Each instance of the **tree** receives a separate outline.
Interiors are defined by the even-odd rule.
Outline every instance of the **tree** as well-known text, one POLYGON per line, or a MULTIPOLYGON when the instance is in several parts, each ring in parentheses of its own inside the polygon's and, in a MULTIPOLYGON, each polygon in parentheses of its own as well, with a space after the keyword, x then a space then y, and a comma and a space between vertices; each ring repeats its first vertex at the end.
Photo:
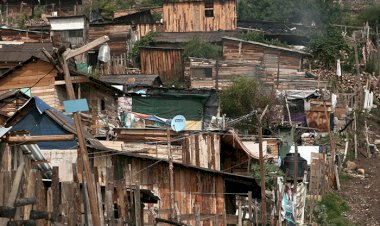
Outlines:
POLYGON ((330 26, 324 31, 319 31, 313 35, 309 44, 308 48, 316 59, 319 61, 320 65, 329 68, 331 68, 335 66, 336 59, 343 55, 347 55, 343 53, 349 53, 350 49, 347 44, 343 37, 340 29, 335 27, 330 26))
MULTIPOLYGON (((231 86, 226 88, 221 91, 220 95, 221 103, 221 107, 222 113, 226 114, 227 118, 237 118, 245 115, 250 113, 254 110, 260 109, 264 109, 269 104, 268 112, 265 116, 263 123, 265 121, 268 129, 273 122, 276 115, 274 112, 278 101, 273 93, 260 84, 255 81, 257 80, 243 77, 239 78, 234 80, 231 86)), ((257 121, 255 116, 253 116, 233 125, 235 128, 248 131, 249 132, 256 132, 256 123, 257 121)))

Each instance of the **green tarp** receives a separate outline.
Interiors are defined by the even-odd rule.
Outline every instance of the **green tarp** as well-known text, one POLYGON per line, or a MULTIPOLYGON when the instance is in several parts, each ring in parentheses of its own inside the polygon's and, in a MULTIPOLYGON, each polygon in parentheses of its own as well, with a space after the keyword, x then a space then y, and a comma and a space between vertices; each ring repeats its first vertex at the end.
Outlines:
POLYGON ((150 96, 146 97, 140 96, 132 97, 132 111, 140 113, 148 114, 170 119, 177 115, 182 115, 188 120, 202 120, 204 113, 205 105, 209 98, 210 98, 210 94, 180 94, 175 94, 155 96, 150 96))

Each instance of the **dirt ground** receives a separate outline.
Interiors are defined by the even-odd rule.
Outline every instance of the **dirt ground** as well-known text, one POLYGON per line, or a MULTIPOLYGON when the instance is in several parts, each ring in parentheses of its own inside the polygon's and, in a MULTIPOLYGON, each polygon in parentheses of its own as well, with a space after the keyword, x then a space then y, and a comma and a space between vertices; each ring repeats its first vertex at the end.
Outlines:
POLYGON ((346 180, 342 182, 341 188, 341 192, 339 192, 349 204, 351 210, 344 215, 349 219, 357 225, 364 226, 375 226, 380 225, 380 159, 380 155, 375 158, 368 159, 361 156, 357 162, 358 168, 365 168, 365 178, 351 178, 346 180))

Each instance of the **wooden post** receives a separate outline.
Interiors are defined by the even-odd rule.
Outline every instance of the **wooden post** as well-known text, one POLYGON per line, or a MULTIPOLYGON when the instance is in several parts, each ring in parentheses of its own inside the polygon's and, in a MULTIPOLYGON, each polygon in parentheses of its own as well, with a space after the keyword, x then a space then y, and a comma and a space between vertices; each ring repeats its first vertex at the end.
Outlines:
POLYGON ((356 112, 354 109, 354 147, 355 155, 355 159, 357 159, 358 155, 357 157, 358 151, 357 135, 357 123, 356 112))
MULTIPOLYGON (((79 146, 79 152, 81 156, 83 163, 84 170, 87 183, 87 186, 90 206, 92 219, 94 226, 101 226, 100 222, 99 213, 96 195, 95 187, 93 181, 91 168, 86 145, 82 129, 80 115, 78 112, 74 112, 73 115, 77 134, 79 146)), ((67 62, 62 56, 59 56, 59 61, 64 73, 64 75, 66 86, 67 94, 70 100, 75 100, 75 95, 73 87, 67 62)))
POLYGON ((279 84, 280 70, 280 53, 278 53, 277 58, 278 56, 277 67, 277 90, 279 88, 279 84))
POLYGON ((255 218, 255 225, 258 226, 259 225, 258 222, 258 214, 257 203, 257 199, 254 200, 254 204, 255 218))
MULTIPOLYGON (((27 198, 35 198, 35 188, 36 176, 37 170, 33 169, 29 171, 29 175, 27 179, 27 184, 25 196, 27 198)), ((24 217, 23 218, 24 220, 28 220, 32 209, 32 205, 29 205, 24 207, 24 211, 23 213, 24 217)))
MULTIPOLYGON (((25 163, 22 163, 18 166, 16 174, 14 178, 12 186, 11 191, 8 196, 8 199, 6 205, 8 207, 14 207, 15 202, 17 197, 20 185, 22 178, 25 165, 25 163)), ((6 218, 0 218, 0 226, 5 226, 8 222, 9 220, 6 218)))
POLYGON ((219 61, 220 60, 216 59, 216 66, 215 81, 215 90, 218 91, 219 87, 219 61))
POLYGON ((130 193, 129 195, 130 199, 129 212, 128 210, 129 216, 129 220, 132 220, 134 217, 134 212, 133 214, 134 206, 134 201, 132 185, 133 184, 132 181, 133 181, 132 174, 133 176, 132 172, 132 168, 131 164, 128 164, 129 174, 129 183, 130 193))
POLYGON ((371 158, 370 145, 369 147, 370 143, 369 145, 368 129, 367 122, 365 119, 365 135, 366 143, 367 157, 370 158, 371 158))
POLYGON ((134 196, 135 210, 135 225, 138 226, 142 226, 141 222, 141 211, 140 194, 140 186, 139 181, 136 181, 136 188, 134 192, 134 196))
POLYGON ((238 200, 238 226, 243 226, 242 215, 243 214, 242 211, 242 199, 239 195, 238 200))
POLYGON ((380 44, 379 29, 378 31, 379 25, 377 20, 376 23, 376 34, 377 40, 377 44, 378 60, 377 58, 378 62, 378 68, 377 66, 378 72, 378 76, 380 76, 380 44))
POLYGON ((196 203, 194 207, 195 213, 195 219, 196 221, 195 226, 201 226, 200 213, 199 207, 197 203, 196 203))
POLYGON ((353 33, 354 49, 355 58, 355 62, 357 78, 355 80, 354 95, 356 100, 355 101, 355 110, 360 109, 360 104, 358 104, 358 100, 359 100, 357 93, 359 88, 360 76, 360 70, 359 65, 358 52, 357 45, 355 37, 355 33, 353 33))
POLYGON ((266 203, 265 186, 265 182, 264 163, 263 149, 262 142, 262 120, 268 108, 268 104, 265 109, 261 115, 258 121, 258 125, 259 145, 259 152, 260 172, 260 176, 261 196, 261 220, 262 225, 266 225, 266 203))
POLYGON ((252 213, 252 203, 253 205, 252 200, 252 191, 249 191, 248 194, 248 200, 249 216, 249 225, 252 226, 253 222, 252 213))
POLYGON ((167 146, 168 152, 169 168, 170 186, 170 196, 171 212, 171 216, 172 220, 176 219, 175 209, 175 205, 174 188, 174 184, 173 165, 173 159, 171 151, 171 140, 170 131, 170 127, 167 127, 167 146))

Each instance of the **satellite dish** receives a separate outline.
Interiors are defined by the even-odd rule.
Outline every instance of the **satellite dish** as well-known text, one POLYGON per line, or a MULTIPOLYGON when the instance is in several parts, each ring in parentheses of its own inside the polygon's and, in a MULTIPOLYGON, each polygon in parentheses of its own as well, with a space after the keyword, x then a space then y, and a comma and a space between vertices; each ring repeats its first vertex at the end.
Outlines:
POLYGON ((185 117, 181 115, 178 115, 174 117, 171 121, 171 126, 172 130, 177 132, 182 131, 185 127, 186 121, 185 117))

